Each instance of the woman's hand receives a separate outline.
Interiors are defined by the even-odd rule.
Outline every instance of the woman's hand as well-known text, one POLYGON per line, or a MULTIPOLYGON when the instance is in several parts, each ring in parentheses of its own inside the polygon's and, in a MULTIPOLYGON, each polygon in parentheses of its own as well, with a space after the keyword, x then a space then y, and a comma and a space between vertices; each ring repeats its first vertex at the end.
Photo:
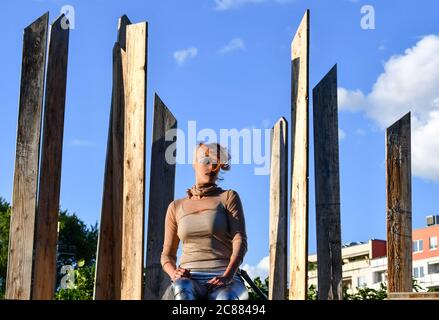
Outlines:
POLYGON ((233 277, 231 276, 221 275, 223 276, 218 276, 211 279, 206 283, 207 290, 210 291, 215 289, 216 288, 220 287, 225 286, 231 282, 232 282, 233 277))
POLYGON ((180 278, 191 278, 191 276, 190 269, 187 269, 179 267, 174 270, 174 271, 171 278, 172 280, 173 281, 174 281, 180 278))

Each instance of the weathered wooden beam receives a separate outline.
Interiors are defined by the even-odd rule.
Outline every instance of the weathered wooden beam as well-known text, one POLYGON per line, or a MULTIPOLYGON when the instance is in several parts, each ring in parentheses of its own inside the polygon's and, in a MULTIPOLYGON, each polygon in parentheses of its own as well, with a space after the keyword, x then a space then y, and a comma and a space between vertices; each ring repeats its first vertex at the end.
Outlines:
POLYGON ((67 76, 69 29, 63 27, 64 13, 51 24, 47 67, 42 149, 38 198, 38 204, 35 235, 35 254, 33 276, 32 299, 43 299, 52 300, 55 292, 57 269, 56 263, 57 255, 58 228, 62 154, 67 76))
POLYGON ((291 161, 292 174, 291 183, 290 231, 290 279, 289 300, 305 300, 307 296, 307 266, 308 244, 308 173, 308 166, 309 148, 308 143, 309 135, 308 122, 309 117, 308 113, 309 77, 309 36, 310 14, 309 10, 307 10, 299 26, 291 45, 292 75, 292 80, 291 84, 292 88, 291 122, 292 132, 291 141, 292 145, 291 150, 292 154, 291 161))
POLYGON ((339 164, 338 116, 337 89, 337 66, 335 65, 313 90, 313 114, 315 179, 316 226, 317 244, 318 296, 319 300, 343 300, 342 283, 341 227, 340 216, 340 197, 339 164))
POLYGON ((439 292, 396 292, 392 293, 388 293, 387 301, 388 300, 439 300, 439 292))
POLYGON ((270 234, 269 245, 270 251, 269 300, 285 300, 287 292, 287 267, 288 223, 288 121, 282 116, 273 128, 273 132, 271 148, 270 198, 270 234))
POLYGON ((123 50, 126 50, 126 27, 131 24, 131 22, 129 18, 125 15, 124 15, 120 17, 118 21, 118 27, 117 42, 123 50))
POLYGON ((94 289, 94 300, 116 300, 120 299, 120 281, 121 269, 120 265, 121 257, 120 242, 122 234, 120 230, 122 225, 121 212, 114 210, 113 175, 114 175, 113 152, 113 142, 111 138, 112 130, 113 107, 114 101, 112 101, 109 124, 107 146, 106 162, 105 163, 103 193, 101 215, 97 248, 94 289))
POLYGON ((387 247, 388 269, 388 292, 412 292, 412 224, 411 181, 411 136, 410 113, 408 113, 386 130, 386 200, 387 222, 387 247))
POLYGON ((122 223, 123 171, 123 153, 124 135, 123 131, 124 125, 124 93, 122 59, 121 47, 116 43, 113 49, 113 78, 112 105, 110 115, 105 169, 104 178, 104 185, 101 215, 101 220, 99 232, 95 281, 94 298, 98 300, 119 300, 121 291, 121 274, 122 270, 121 265, 122 255, 121 251, 122 237, 122 223))
POLYGON ((119 300, 121 297, 122 248, 123 176, 124 140, 124 112, 125 106, 124 97, 125 93, 124 88, 124 70, 127 71, 122 56, 126 56, 123 51, 126 46, 126 26, 131 24, 127 16, 123 15, 119 20, 118 27, 118 39, 113 48, 113 80, 112 97, 107 145, 107 151, 104 178, 104 185, 100 226, 98 244, 95 281, 94 298, 98 300, 119 300))
POLYGON ((47 12, 23 30, 24 31, 18 121, 16 151, 11 219, 6 287, 6 299, 31 299, 32 266, 34 245, 35 217, 36 213, 40 134, 44 87, 45 64, 47 44, 48 20, 47 12))
POLYGON ((147 22, 128 25, 126 33, 126 62, 125 97, 125 123, 123 189, 123 218, 122 241, 122 270, 121 299, 142 299, 144 231, 145 163, 145 134, 146 112, 146 86, 147 64, 147 22))
POLYGON ((177 141, 166 141, 166 133, 177 128, 177 120, 156 93, 154 100, 153 139, 151 154, 151 169, 149 201, 146 266, 145 275, 145 290, 144 299, 151 300, 160 300, 171 283, 169 277, 162 269, 160 261, 161 252, 163 248, 165 220, 167 207, 174 200, 175 172, 175 161, 168 159, 166 154, 168 147, 177 141))

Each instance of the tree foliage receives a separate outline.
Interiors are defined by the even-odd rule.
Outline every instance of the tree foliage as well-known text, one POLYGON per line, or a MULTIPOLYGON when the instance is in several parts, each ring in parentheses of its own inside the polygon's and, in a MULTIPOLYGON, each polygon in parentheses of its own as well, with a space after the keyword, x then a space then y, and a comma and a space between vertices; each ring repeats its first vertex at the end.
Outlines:
MULTIPOLYGON (((66 210, 60 210, 59 215, 59 225, 57 267, 58 269, 55 299, 92 299, 94 282, 94 270, 95 266, 98 231, 97 223, 93 226, 87 226, 75 213, 71 214, 66 210), (61 288, 61 282, 66 276, 70 279, 75 279, 73 284, 69 287, 65 288, 61 288), (64 266, 71 266, 71 274, 61 271, 64 266)), ((6 282, 8 252, 9 240, 9 229, 11 214, 11 208, 10 204, 0 197, 0 299, 4 298, 6 282)))
POLYGON ((9 235, 9 227, 10 223, 11 209, 10 204, 6 202, 3 198, 0 197, 0 299, 4 297, 5 291, 6 282, 7 264, 8 255, 9 235))
MULTIPOLYGON (((264 284, 261 280, 260 277, 256 277, 253 281, 258 288, 268 297, 269 277, 266 278, 264 282, 264 284)), ((248 289, 249 296, 249 300, 262 300, 256 292, 250 287, 248 289)))
POLYGON ((90 266, 86 266, 85 263, 80 263, 84 261, 82 260, 76 263, 76 268, 72 270, 67 270, 62 279, 61 280, 60 288, 58 290, 55 295, 55 300, 92 300, 93 298, 94 281, 95 269, 95 263, 90 266))

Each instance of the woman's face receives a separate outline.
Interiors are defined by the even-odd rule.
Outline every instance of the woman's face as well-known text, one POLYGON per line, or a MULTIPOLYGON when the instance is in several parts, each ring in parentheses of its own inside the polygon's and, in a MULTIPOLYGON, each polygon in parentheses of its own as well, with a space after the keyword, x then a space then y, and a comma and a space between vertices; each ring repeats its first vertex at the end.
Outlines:
POLYGON ((206 146, 202 145, 196 150, 196 158, 193 165, 195 172, 196 180, 196 184, 213 183, 217 180, 218 174, 218 159, 209 154, 209 150, 206 146))

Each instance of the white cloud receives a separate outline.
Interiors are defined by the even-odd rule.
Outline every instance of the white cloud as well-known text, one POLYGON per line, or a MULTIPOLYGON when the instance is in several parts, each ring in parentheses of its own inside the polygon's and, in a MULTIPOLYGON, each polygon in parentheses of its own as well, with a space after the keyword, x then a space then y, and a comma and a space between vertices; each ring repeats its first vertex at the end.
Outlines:
POLYGON ((237 50, 243 50, 245 49, 245 45, 243 40, 239 38, 234 38, 225 46, 220 49, 219 52, 221 54, 229 53, 229 52, 237 50))
POLYGON ((351 91, 347 90, 344 88, 338 88, 338 98, 339 110, 343 111, 344 110, 352 111, 352 112, 356 111, 360 111, 361 107, 365 106, 365 96, 359 89, 351 91))
POLYGON ((265 0, 215 0, 215 10, 221 11, 238 8, 251 3, 261 3, 267 1, 265 0))
POLYGON ((439 111, 431 111, 429 115, 429 119, 427 123, 418 127, 412 134, 412 148, 415 152, 412 151, 412 169, 417 175, 433 181, 439 181, 439 143, 438 139, 439 135, 439 111))
POLYGON ((253 279, 259 276, 262 281, 264 281, 267 276, 268 278, 269 272, 269 256, 266 256, 255 266, 247 264, 244 264, 241 268, 247 272, 252 279, 253 279))
POLYGON ((70 144, 71 146, 78 147, 85 147, 92 146, 95 144, 92 141, 83 139, 73 139, 70 144))
POLYGON ((429 35, 424 37, 413 47, 406 50, 403 54, 393 56, 384 64, 384 71, 377 79, 370 93, 366 95, 359 90, 350 91, 343 88, 338 89, 340 110, 357 111, 363 111, 369 117, 377 122, 383 130, 411 110, 412 118, 412 167, 414 175, 430 180, 439 181, 439 131, 439 35, 429 35))
POLYGON ((179 65, 183 65, 186 60, 194 57, 197 56, 198 52, 197 48, 193 47, 192 47, 185 49, 174 52, 173 56, 179 65))
POLYGON ((231 9, 235 9, 239 8, 248 4, 258 4, 272 1, 273 2, 279 4, 285 4, 294 2, 296 0, 214 0, 215 4, 214 10, 223 11, 231 9))
POLYGON ((343 140, 346 136, 346 135, 345 131, 340 128, 339 127, 338 132, 339 140, 343 140))
POLYGON ((356 130, 356 134, 361 135, 365 135, 366 133, 367 132, 363 129, 359 128, 356 130))

